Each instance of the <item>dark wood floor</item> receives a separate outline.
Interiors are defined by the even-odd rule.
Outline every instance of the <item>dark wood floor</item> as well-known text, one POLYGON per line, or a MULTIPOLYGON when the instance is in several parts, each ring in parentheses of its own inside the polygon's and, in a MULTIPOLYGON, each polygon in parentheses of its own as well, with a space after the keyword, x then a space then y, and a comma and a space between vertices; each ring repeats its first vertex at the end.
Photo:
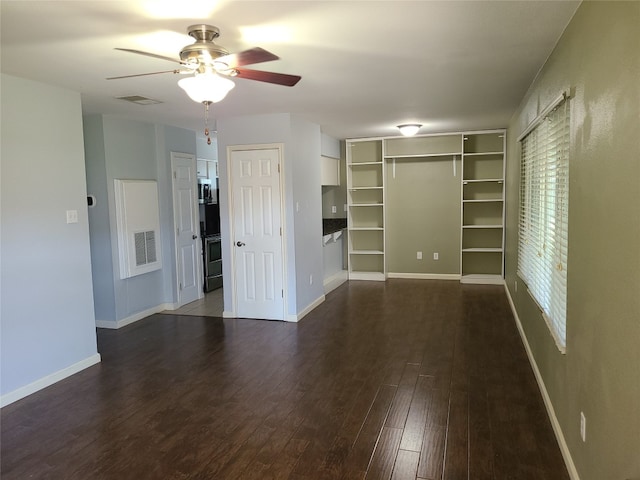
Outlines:
POLYGON ((489 479, 569 479, 502 287, 462 285, 456 282, 390 280, 386 282, 350 282, 328 295, 327 300, 298 324, 158 314, 117 331, 99 330, 98 337, 102 363, 2 409, 1 475, 3 479, 328 479, 489 479))

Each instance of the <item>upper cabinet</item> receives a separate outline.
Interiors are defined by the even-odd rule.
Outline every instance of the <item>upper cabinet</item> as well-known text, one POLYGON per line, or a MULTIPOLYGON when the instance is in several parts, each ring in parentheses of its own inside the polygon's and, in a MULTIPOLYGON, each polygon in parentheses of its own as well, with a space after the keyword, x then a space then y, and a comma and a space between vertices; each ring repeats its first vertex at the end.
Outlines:
POLYGON ((213 179, 218 177, 218 162, 215 160, 197 159, 197 178, 204 178, 213 179))
POLYGON ((340 185, 340 161, 338 158, 334 158, 325 156, 321 156, 321 185, 326 186, 336 186, 340 185))

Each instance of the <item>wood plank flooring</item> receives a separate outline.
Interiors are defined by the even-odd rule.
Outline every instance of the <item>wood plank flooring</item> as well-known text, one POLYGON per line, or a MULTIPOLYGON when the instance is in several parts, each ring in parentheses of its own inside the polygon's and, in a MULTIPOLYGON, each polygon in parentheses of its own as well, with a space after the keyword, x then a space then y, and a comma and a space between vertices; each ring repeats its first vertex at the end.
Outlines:
POLYGON ((392 279, 386 282, 349 282, 328 295, 326 301, 297 324, 279 322, 158 314, 116 331, 99 330, 98 339, 103 362, 1 410, 1 479, 262 479, 523 480, 565 480, 569 478, 502 287, 465 285, 455 282, 392 279))

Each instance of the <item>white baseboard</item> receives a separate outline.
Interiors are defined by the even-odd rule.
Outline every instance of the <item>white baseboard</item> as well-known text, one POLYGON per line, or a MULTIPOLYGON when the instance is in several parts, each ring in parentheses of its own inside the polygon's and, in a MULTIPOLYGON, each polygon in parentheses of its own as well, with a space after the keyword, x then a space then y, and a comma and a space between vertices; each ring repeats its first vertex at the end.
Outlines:
POLYGON ((325 279, 323 283, 325 295, 332 291, 344 283, 348 280, 348 271, 342 270, 331 276, 325 279))
POLYGON ((120 320, 115 321, 107 320, 96 320, 96 328, 118 329, 152 315, 167 310, 174 310, 178 308, 174 303, 164 303, 140 312, 120 320))
POLYGON ((284 320, 288 322, 297 322, 301 320, 305 316, 319 305, 325 301, 325 295, 321 295, 321 296, 311 303, 299 313, 294 315, 286 314, 284 320))
POLYGON ((530 347, 509 290, 505 283, 505 289, 510 306, 521 338, 531 365, 545 404, 546 409, 562 454, 571 480, 580 480, 577 470, 574 463, 556 414, 542 377, 530 347))
POLYGON ((102 357, 97 353, 89 357, 68 367, 41 378, 25 386, 19 388, 0 397, 0 407, 3 407, 45 388, 51 385, 100 362, 102 357))
POLYGON ((224 312, 223 310, 222 317, 225 318, 236 318, 236 316, 235 312, 231 311, 229 311, 225 310, 224 312))
POLYGON ((459 274, 439 274, 417 273, 399 273, 396 272, 392 273, 388 273, 388 278, 414 279, 435 280, 455 280, 459 281, 461 277, 459 274))

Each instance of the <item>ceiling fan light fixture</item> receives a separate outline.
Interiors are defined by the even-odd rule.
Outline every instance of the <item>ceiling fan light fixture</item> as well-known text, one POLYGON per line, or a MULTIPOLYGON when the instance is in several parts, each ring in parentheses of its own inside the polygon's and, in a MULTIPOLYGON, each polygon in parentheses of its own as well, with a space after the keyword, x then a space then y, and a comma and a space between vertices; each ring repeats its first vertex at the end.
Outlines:
POLYGON ((200 103, 208 102, 212 103, 216 103, 224 99, 228 92, 235 87, 234 82, 227 78, 222 77, 214 73, 207 72, 197 74, 192 77, 184 78, 178 81, 178 85, 182 88, 193 101, 200 103))
POLYGON ((403 136, 412 136, 416 134, 418 132, 422 125, 420 124, 403 124, 397 126, 403 136))

